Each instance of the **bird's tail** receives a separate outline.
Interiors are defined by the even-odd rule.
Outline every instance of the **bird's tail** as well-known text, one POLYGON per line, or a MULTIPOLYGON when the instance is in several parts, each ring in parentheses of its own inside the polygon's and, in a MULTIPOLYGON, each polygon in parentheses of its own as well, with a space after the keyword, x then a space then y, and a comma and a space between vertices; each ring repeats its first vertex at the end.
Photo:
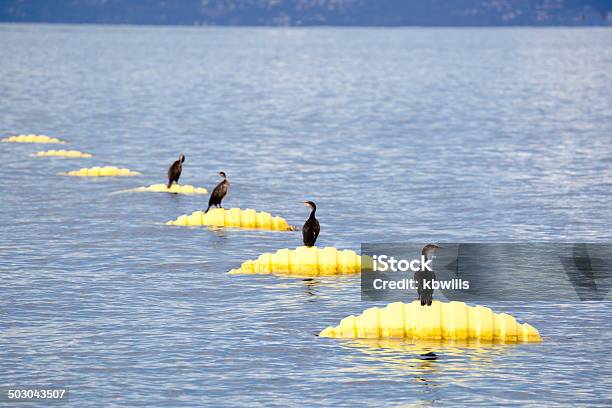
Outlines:
POLYGON ((420 302, 421 306, 426 306, 424 305, 431 306, 432 304, 433 298, 433 294, 425 293, 421 293, 419 297, 420 302))
POLYGON ((209 210, 211 206, 209 205, 204 213, 206 214, 209 210))
POLYGON ((169 180, 168 184, 167 185, 168 190, 170 188, 172 184, 172 180, 169 180))

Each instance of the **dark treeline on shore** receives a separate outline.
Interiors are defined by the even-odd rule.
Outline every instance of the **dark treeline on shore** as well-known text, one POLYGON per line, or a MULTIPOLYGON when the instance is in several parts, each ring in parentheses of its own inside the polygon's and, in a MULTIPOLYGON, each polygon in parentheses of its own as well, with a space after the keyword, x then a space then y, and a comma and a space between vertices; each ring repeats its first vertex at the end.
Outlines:
POLYGON ((0 21, 11 22, 130 24, 208 25, 245 25, 249 26, 288 25, 300 26, 321 25, 354 26, 492 26, 525 25, 541 26, 554 25, 589 25, 612 26, 612 1, 608 0, 183 0, 179 1, 143 0, 0 0, 0 21))

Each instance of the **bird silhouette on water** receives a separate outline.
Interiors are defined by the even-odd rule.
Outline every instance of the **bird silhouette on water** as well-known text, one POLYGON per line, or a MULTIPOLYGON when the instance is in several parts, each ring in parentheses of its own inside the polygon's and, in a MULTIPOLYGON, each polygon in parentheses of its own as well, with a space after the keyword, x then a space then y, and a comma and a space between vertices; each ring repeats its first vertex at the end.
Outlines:
MULTIPOLYGON (((431 286, 436 277, 434 271, 424 268, 420 268, 414 275, 414 280, 416 281, 418 297, 422 306, 431 306, 433 299, 433 294, 434 290, 431 286), (429 282, 429 287, 425 287, 425 282, 429 282)), ((436 250, 442 248, 433 244, 429 244, 424 246, 421 252, 425 263, 436 250)))
POLYGON ((222 181, 218 183, 212 192, 208 203, 208 207, 205 212, 206 214, 212 206, 221 207, 221 203, 225 196, 227 195, 230 183, 227 180, 226 174, 222 171, 218 173, 222 178, 222 181))
POLYGON ((316 218, 315 215, 317 207, 315 203, 311 201, 305 201, 304 204, 310 208, 311 212, 309 217, 304 224, 302 228, 303 242, 305 246, 310 247, 314 246, 319 235, 320 231, 320 226, 319 222, 316 218))
MULTIPOLYGON (((417 293, 422 306, 431 306, 433 299, 433 288, 424 288, 424 282, 427 281, 433 282, 436 277, 434 271, 424 270, 420 270, 414 273, 414 278, 417 283, 417 293)), ((433 244, 429 244, 424 246, 421 252, 424 262, 428 260, 436 250, 442 248, 433 244)), ((418 356, 419 360, 432 361, 438 359, 438 355, 433 352, 429 352, 418 356)))
POLYGON ((180 177, 182 172, 182 164, 185 160, 185 156, 183 154, 179 154, 179 159, 172 164, 168 170, 168 181, 167 188, 170 188, 173 183, 178 183, 180 177))

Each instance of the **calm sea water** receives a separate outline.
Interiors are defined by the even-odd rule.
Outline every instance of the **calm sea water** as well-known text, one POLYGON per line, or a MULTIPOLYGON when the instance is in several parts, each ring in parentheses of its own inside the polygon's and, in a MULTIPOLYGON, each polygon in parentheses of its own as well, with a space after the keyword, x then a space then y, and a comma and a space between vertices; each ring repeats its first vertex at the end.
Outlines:
POLYGON ((32 158, 29 154, 52 145, 1 144, 0 268, 0 386, 66 384, 72 391, 67 406, 346 405, 610 405, 612 397, 610 302, 487 304, 540 328, 543 344, 473 348, 437 345, 438 361, 426 362, 417 359, 424 347, 404 342, 340 341, 315 337, 322 328, 379 303, 360 302, 359 277, 306 281, 268 276, 228 276, 224 272, 261 253, 300 244, 300 233, 167 227, 161 223, 203 207, 208 197, 111 192, 164 181, 166 168, 181 153, 187 155, 181 182, 212 188, 221 169, 228 174, 232 189, 224 205, 270 211, 300 226, 307 217, 304 199, 317 201, 322 229, 318 244, 358 250, 361 242, 612 241, 612 32, 608 29, 290 29, 176 28, 0 25, 0 134, 43 133, 70 140, 69 147, 96 154, 92 159, 32 158), (125 166, 144 174, 136 179, 82 179, 59 176, 59 172, 96 165, 125 166))

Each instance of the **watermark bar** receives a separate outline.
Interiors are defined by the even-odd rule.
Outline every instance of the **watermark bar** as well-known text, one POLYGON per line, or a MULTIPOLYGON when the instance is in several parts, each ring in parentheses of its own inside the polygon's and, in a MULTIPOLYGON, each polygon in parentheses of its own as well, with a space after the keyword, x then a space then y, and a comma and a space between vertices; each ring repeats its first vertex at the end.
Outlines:
POLYGON ((36 402, 53 402, 66 401, 69 396, 69 390, 67 387, 49 386, 8 386, 0 387, 0 403, 36 402))
POLYGON ((612 299, 612 244, 568 243, 364 243, 361 247, 362 260, 361 295, 363 301, 400 301, 407 302, 417 299, 426 304, 432 299, 466 301, 608 301, 612 299))

